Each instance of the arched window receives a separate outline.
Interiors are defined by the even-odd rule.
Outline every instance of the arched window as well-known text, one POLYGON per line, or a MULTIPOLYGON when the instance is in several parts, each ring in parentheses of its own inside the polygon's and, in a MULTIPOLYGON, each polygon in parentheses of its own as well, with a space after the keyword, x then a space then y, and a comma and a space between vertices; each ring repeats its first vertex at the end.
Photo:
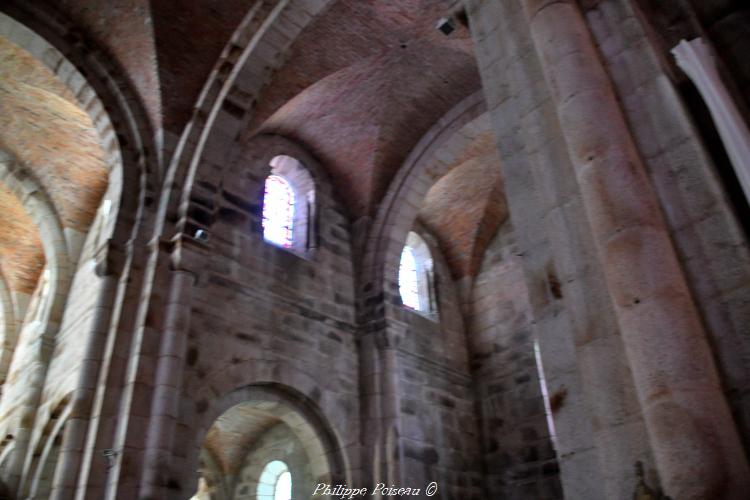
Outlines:
POLYGON ((283 461, 275 460, 270 462, 266 465, 261 473, 258 484, 256 496, 258 500, 290 500, 292 497, 292 477, 287 465, 283 461))
POLYGON ((263 211, 263 232, 265 240, 287 248, 292 247, 295 203, 295 195, 290 185, 283 177, 273 174, 267 177, 265 184, 263 211))
POLYGON ((422 238, 414 232, 410 232, 401 254, 398 279, 399 290, 403 305, 415 311, 429 315, 437 312, 434 284, 433 263, 429 248, 422 238))
POLYGON ((263 235, 266 241, 303 255, 315 246, 313 217, 315 210, 315 192, 313 180, 306 168, 295 158, 279 154, 270 161, 271 173, 266 179, 265 184, 262 215, 263 235))

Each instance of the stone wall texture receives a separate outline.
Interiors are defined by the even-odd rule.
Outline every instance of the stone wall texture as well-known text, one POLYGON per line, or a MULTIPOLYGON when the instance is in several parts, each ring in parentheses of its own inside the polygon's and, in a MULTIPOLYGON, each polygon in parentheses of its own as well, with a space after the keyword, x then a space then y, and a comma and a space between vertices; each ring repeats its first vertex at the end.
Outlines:
POLYGON ((739 115, 750 121, 749 12, 742 2, 662 0, 425 0, 37 1, 7 0, 0 7, 0 499, 219 500, 254 498, 263 468, 276 459, 288 464, 295 498, 336 498, 312 493, 318 483, 373 490, 376 485, 419 489, 421 499, 433 483, 442 500, 630 500, 647 491, 679 500, 745 500, 750 482, 750 253, 748 246, 750 208, 700 89, 676 64, 670 50, 682 40, 704 39, 739 115), (263 232, 264 183, 272 171, 286 177, 296 194, 293 243, 288 249, 265 240, 263 232), (412 231, 424 241, 417 258, 431 260, 417 274, 430 307, 420 312, 404 305, 399 280, 402 251, 412 231))

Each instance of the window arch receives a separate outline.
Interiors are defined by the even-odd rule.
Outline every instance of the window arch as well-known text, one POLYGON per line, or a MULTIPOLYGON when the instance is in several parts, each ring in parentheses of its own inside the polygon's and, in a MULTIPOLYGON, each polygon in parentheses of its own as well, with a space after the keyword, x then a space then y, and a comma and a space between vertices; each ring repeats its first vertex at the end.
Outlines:
POLYGON ((284 155, 277 155, 270 162, 271 171, 265 181, 262 214, 263 237, 266 241, 299 254, 304 254, 315 247, 314 227, 313 220, 315 204, 315 192, 313 180, 306 168, 295 158, 284 155))
POLYGON ((431 315, 437 312, 434 282, 433 261, 429 248, 424 240, 414 232, 410 232, 400 257, 399 274, 398 278, 399 290, 403 305, 408 308, 421 313, 431 315))
POLYGON ((261 473, 258 484, 256 495, 258 500, 290 500, 292 497, 292 477, 288 467, 285 463, 279 460, 275 460, 270 462, 266 465, 261 473))

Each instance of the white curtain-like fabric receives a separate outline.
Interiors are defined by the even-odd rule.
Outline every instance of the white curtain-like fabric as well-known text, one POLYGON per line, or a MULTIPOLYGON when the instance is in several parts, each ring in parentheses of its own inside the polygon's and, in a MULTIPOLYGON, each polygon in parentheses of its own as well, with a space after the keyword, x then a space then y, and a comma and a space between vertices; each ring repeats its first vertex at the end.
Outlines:
POLYGON ((750 131, 722 80, 718 71, 712 50, 701 37, 690 41, 682 41, 671 50, 679 67, 688 75, 701 94, 711 114, 724 145, 746 197, 750 201, 750 131))

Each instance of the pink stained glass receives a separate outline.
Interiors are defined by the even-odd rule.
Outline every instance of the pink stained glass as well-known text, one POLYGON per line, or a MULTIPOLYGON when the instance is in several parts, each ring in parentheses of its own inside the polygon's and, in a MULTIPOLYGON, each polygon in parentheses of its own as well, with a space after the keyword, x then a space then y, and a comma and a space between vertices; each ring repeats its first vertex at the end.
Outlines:
POLYGON ((271 175, 266 179, 263 209, 263 234, 266 241, 288 248, 292 246, 294 207, 294 194, 288 182, 282 177, 275 175, 271 175))

